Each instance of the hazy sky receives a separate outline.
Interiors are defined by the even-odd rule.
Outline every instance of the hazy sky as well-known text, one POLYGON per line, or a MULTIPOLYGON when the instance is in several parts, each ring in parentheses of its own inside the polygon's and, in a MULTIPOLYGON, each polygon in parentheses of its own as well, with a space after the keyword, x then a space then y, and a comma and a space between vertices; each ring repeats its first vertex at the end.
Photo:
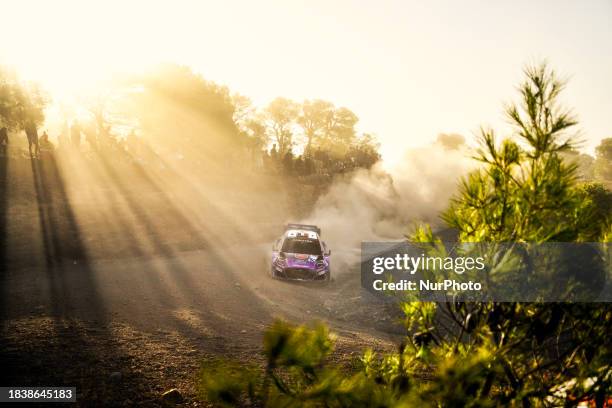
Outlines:
POLYGON ((205 76, 249 96, 262 105, 279 95, 296 99, 323 98, 352 109, 361 118, 360 129, 378 134, 386 158, 395 158, 405 147, 426 144, 442 132, 459 132, 469 137, 481 125, 503 126, 502 104, 515 98, 523 64, 546 57, 555 69, 571 78, 564 98, 579 116, 587 150, 592 150, 602 137, 612 137, 612 0, 582 1, 326 1, 169 1, 165 2, 95 1, 2 1, 0 63, 16 66, 25 76, 43 81, 52 92, 75 90, 101 76, 162 61, 186 63, 205 76))

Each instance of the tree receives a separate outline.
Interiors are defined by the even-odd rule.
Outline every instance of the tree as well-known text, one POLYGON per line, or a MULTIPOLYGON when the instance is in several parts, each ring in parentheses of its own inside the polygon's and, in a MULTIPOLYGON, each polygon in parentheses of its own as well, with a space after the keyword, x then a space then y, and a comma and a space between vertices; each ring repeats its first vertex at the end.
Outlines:
MULTIPOLYGON (((599 189, 583 188, 576 181, 576 165, 563 162, 562 155, 573 147, 570 130, 577 124, 570 112, 557 105, 558 96, 565 85, 546 64, 525 69, 526 79, 520 87, 521 105, 509 105, 506 112, 515 130, 513 136, 498 144, 492 131, 483 130, 478 158, 483 167, 468 176, 444 217, 448 225, 458 230, 461 242, 574 242, 603 240, 610 227, 610 217, 600 217, 606 196, 599 189)), ((425 305, 409 305, 410 313, 419 316, 444 313, 456 324, 459 333, 468 333, 468 338, 444 334, 436 328, 422 324, 414 317, 408 317, 419 333, 426 333, 431 340, 425 349, 431 357, 428 364, 444 364, 446 372, 438 379, 447 381, 451 369, 456 373, 470 369, 470 382, 463 385, 472 389, 472 397, 478 401, 495 400, 497 404, 519 403, 524 406, 548 400, 552 405, 571 404, 570 395, 578 401, 584 398, 603 404, 602 398, 610 394, 612 383, 610 363, 612 343, 606 333, 612 320, 612 309, 606 304, 536 303, 526 304, 489 302, 471 306, 463 303, 449 304, 445 311, 425 305), (440 358, 444 350, 452 351, 452 357, 443 362, 440 358), (559 344, 561 338, 564 346, 551 353, 551 344, 559 344)), ((416 241, 431 242, 437 240, 429 228, 417 230, 414 237, 416 241)))
POLYGON ((286 98, 278 97, 271 102, 265 109, 266 121, 269 132, 277 145, 279 154, 283 155, 292 149, 294 143, 293 136, 293 128, 296 122, 298 116, 299 108, 296 103, 286 98))
POLYGON ((608 183, 612 182, 612 138, 606 138, 601 141, 600 145, 596 147, 595 175, 598 179, 608 183))
POLYGON ((579 179, 587 181, 594 179, 594 163, 595 159, 589 154, 582 153, 576 149, 571 149, 564 153, 562 157, 570 163, 576 164, 576 174, 579 179))
POLYGON ((355 142, 356 136, 356 131, 355 127, 359 119, 350 109, 342 107, 335 109, 327 116, 321 139, 320 137, 317 146, 319 148, 330 153, 334 158, 342 158, 347 152, 350 146, 355 142))
POLYGON ((301 113, 296 122, 302 127, 306 140, 305 152, 310 155, 313 144, 317 143, 324 135, 326 130, 329 130, 328 126, 330 119, 334 114, 334 105, 327 101, 318 99, 316 100, 305 100, 301 108, 301 113))
POLYGON ((16 74, 0 67, 0 126, 5 126, 10 129, 24 129, 27 123, 32 123, 39 126, 44 120, 44 108, 47 101, 45 96, 38 86, 34 84, 25 84, 20 81, 16 74))
POLYGON ((582 183, 578 185, 578 192, 580 199, 584 202, 586 207, 593 209, 584 215, 583 221, 585 228, 591 230, 591 235, 584 240, 597 242, 601 237, 603 231, 599 228, 592 228, 593 225, 600 226, 604 229, 608 226, 612 225, 612 191, 607 188, 601 183, 592 181, 582 183))
POLYGON ((252 151, 265 149, 268 142, 268 136, 264 122, 266 118, 253 106, 251 99, 243 95, 235 94, 232 97, 232 102, 234 105, 234 112, 233 119, 242 135, 243 134, 247 142, 247 145, 252 151))
POLYGON ((250 98, 244 95, 236 93, 231 96, 231 101, 234 107, 233 120, 239 128, 254 115, 256 110, 250 98))
POLYGON ((347 155, 355 168, 371 168, 375 163, 379 161, 381 156, 378 151, 380 145, 372 134, 365 133, 358 137, 351 147, 347 155))
POLYGON ((557 105, 556 100, 564 85, 546 66, 526 68, 525 74, 527 78, 520 88, 522 104, 509 106, 505 112, 516 129, 512 139, 508 138, 498 145, 493 131, 483 130, 480 136, 481 146, 476 157, 484 166, 484 170, 473 173, 462 183, 460 196, 454 201, 444 217, 448 224, 459 231, 461 240, 516 241, 520 240, 540 242, 544 240, 569 241, 579 240, 581 232, 578 210, 582 212, 575 188, 576 165, 563 162, 561 154, 573 149, 572 137, 567 133, 577 124, 572 114, 557 105), (485 202, 486 206, 476 206, 480 202, 485 202), (517 141, 527 147, 522 149, 517 141))
POLYGON ((186 67, 169 64, 164 64, 144 75, 132 79, 129 84, 131 88, 129 108, 140 124, 150 143, 156 143, 162 150, 181 155, 191 162, 220 164, 232 157, 238 147, 243 147, 245 140, 234 122, 235 106, 232 102, 231 96, 227 88, 206 80, 186 67))
POLYGON ((108 122, 108 116, 107 111, 109 102, 111 98, 111 90, 104 90, 91 95, 84 99, 83 105, 90 113, 93 117, 96 129, 96 133, 99 135, 103 135, 110 125, 108 122))

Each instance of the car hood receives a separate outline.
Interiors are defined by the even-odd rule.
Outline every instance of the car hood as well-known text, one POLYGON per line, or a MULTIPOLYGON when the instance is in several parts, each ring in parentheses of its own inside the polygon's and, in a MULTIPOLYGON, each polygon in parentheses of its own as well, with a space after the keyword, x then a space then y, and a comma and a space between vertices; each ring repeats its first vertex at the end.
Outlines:
POLYGON ((299 268, 316 269, 316 263, 317 257, 316 255, 300 254, 286 253, 286 266, 292 268, 299 268))

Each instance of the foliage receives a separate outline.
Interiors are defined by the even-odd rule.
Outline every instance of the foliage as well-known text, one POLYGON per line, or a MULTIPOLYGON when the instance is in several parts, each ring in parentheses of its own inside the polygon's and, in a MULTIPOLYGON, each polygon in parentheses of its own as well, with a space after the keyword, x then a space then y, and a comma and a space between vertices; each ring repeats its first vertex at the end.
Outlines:
POLYGON ((131 102, 126 109, 133 117, 137 118, 141 128, 151 139, 156 141, 161 149, 171 154, 179 154, 195 162, 203 159, 216 159, 221 162, 227 159, 230 152, 245 140, 234 122, 235 107, 227 88, 206 80, 189 68, 170 64, 160 66, 145 75, 134 78, 130 81, 131 88, 137 90, 131 93, 131 102))
POLYGON ((359 119, 356 114, 349 109, 344 107, 337 108, 330 102, 322 100, 305 100, 301 107, 301 110, 296 122, 301 128, 306 139, 305 152, 312 154, 314 149, 323 150, 337 159, 345 156, 351 147, 358 148, 357 137, 355 127, 359 119))
POLYGON ((307 141, 306 142, 305 151, 310 153, 314 145, 318 144, 319 140, 323 138, 326 132, 329 123, 334 114, 334 107, 332 103, 322 100, 307 100, 303 103, 300 115, 299 115, 297 122, 302 128, 307 141))
POLYGON ((612 225, 612 191, 607 188, 602 184, 598 182, 586 182, 577 185, 578 195, 582 201, 585 208, 590 209, 584 215, 582 222, 584 231, 591 231, 584 235, 585 240, 596 241, 606 232, 606 226, 609 227, 612 225))
POLYGON ((579 151, 575 149, 571 149, 562 155, 562 158, 567 161, 576 165, 576 175, 579 180, 587 181, 591 181, 595 179, 594 169, 595 159, 590 155, 579 151))
POLYGON ((356 142, 356 132, 355 127, 359 119, 350 109, 342 107, 331 110, 326 118, 324 130, 321 136, 314 145, 319 148, 328 152, 335 158, 341 157, 345 155, 350 147, 356 142))
POLYGON ((398 406, 397 401, 408 398, 401 396, 406 386, 401 378, 390 373, 398 369, 400 362, 394 358, 382 361, 376 360, 374 353, 368 352, 357 363, 361 369, 351 375, 345 375, 340 367, 331 367, 327 362, 333 349, 334 338, 324 325, 316 325, 313 329, 302 326, 294 326, 279 320, 274 323, 264 334, 264 348, 266 363, 263 370, 251 365, 240 364, 235 362, 204 362, 200 375, 200 391, 203 398, 216 404, 227 406, 249 405, 256 406, 289 407, 310 407, 317 406, 340 407, 358 406, 377 407, 398 406), (381 370, 388 372, 391 377, 381 378, 378 373, 381 370), (393 382, 393 386, 381 386, 382 382, 389 380, 393 382))
POLYGON ((570 113, 562 110, 556 106, 556 99, 563 86, 545 66, 526 69, 527 80, 519 87, 523 100, 522 106, 510 105, 506 111, 516 130, 515 140, 507 139, 498 145, 493 131, 482 130, 480 138, 481 146, 475 158, 483 164, 483 168, 473 173, 462 183, 460 193, 444 216, 447 223, 461 232, 460 239, 464 241, 570 241, 576 241, 582 232, 579 228, 581 215, 584 210, 573 186, 575 179, 575 165, 566 164, 559 155, 573 147, 572 141, 565 133, 577 123, 570 113))
POLYGON ((300 104, 285 98, 277 98, 270 103, 262 113, 258 113, 243 97, 236 97, 235 102, 238 114, 236 120, 240 128, 257 147, 265 146, 269 139, 275 146, 273 156, 282 159, 285 173, 291 173, 309 175, 309 171, 302 172, 298 169, 316 167, 318 172, 329 175, 349 171, 358 168, 369 168, 380 159, 379 146, 373 135, 365 133, 358 136, 355 127, 359 118, 348 108, 334 106, 331 102, 320 100, 306 100, 300 104), (302 155, 292 166, 293 152, 295 146, 302 150, 302 155), (301 163, 302 159, 308 162, 317 161, 317 166, 305 165, 301 163))
POLYGON ((606 138, 601 141, 600 145, 596 147, 596 151, 595 172, 598 179, 609 183, 612 182, 612 138, 606 138))
MULTIPOLYGON (((610 193, 602 185, 590 183, 580 185, 576 181, 576 165, 564 163, 561 154, 571 149, 574 144, 566 132, 577 123, 569 112, 557 106, 556 99, 564 85, 546 65, 525 70, 526 79, 520 88, 523 104, 508 106, 507 113, 516 130, 513 138, 497 143, 492 131, 482 130, 481 147, 476 156, 483 166, 463 181, 460 192, 444 215, 445 222, 459 231, 461 242, 540 242, 553 241, 576 242, 605 240, 606 233, 610 228, 610 193)), ((417 327, 429 334, 431 355, 440 356, 449 353, 454 369, 459 370, 476 350, 487 354, 487 365, 481 367, 475 398, 495 399, 498 404, 544 405, 548 403, 575 405, 581 398, 601 402, 611 392, 611 341, 606 333, 612 319, 612 311, 608 305, 546 303, 542 304, 493 303, 466 304, 458 303, 435 309, 439 319, 450 322, 449 332, 440 331, 439 326, 417 327)), ((430 242, 435 239, 430 230, 420 229, 414 237, 417 241, 430 242)), ((437 366, 443 360, 432 359, 437 366)))
POLYGON ((272 138, 278 146, 278 152, 282 155, 292 150, 294 142, 293 136, 293 127, 297 118, 299 110, 299 106, 294 102, 286 98, 278 97, 271 102, 267 107, 265 111, 266 122, 272 138))
MULTIPOLYGON (((612 392, 612 341, 608 332, 612 321, 612 309, 606 304, 566 303, 448 303, 404 302, 403 307, 407 336, 397 352, 380 356, 370 351, 365 352, 357 369, 348 373, 327 361, 331 343, 323 327, 311 331, 277 322, 265 335, 266 369, 255 382, 239 382, 241 395, 256 389, 255 397, 239 403, 260 406, 460 406, 574 406, 584 400, 601 407, 612 392)), ((610 237, 610 219, 602 216, 609 208, 609 192, 599 185, 577 184, 574 165, 565 163, 560 155, 573 146, 569 131, 577 124, 570 113, 557 106, 556 100, 564 85, 546 65, 525 69, 526 78, 520 89, 521 105, 509 105, 506 112, 516 127, 513 137, 498 143, 492 131, 482 130, 480 149, 475 157, 483 165, 463 181, 459 192, 443 216, 448 224, 458 230, 462 242, 507 242, 586 241, 610 237)), ((416 230, 412 240, 425 243, 440 242, 427 225, 416 230)), ((215 401, 220 389, 231 389, 236 383, 228 383, 209 395, 215 401)))
POLYGON ((261 151, 266 148, 269 138, 264 122, 263 115, 257 111, 249 97, 235 93, 232 97, 232 102, 234 106, 234 111, 233 120, 246 141, 249 149, 261 151))
POLYGON ((378 151, 379 147, 379 144, 376 140, 375 136, 365 133, 358 137, 357 137, 354 143, 349 147, 346 157, 353 163, 354 167, 365 168, 369 168, 379 161, 381 156, 378 151))
POLYGON ((27 123, 31 122, 36 125, 42 124, 44 118, 44 108, 47 101, 45 96, 39 88, 32 84, 25 84, 20 81, 16 74, 0 67, 0 127, 6 127, 10 129, 24 129, 27 123))

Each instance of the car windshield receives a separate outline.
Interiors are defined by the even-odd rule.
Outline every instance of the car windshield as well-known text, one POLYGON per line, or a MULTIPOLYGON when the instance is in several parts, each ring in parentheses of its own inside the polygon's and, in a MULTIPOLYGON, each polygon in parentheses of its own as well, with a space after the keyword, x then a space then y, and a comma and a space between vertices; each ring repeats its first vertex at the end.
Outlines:
POLYGON ((284 242, 282 248, 282 252, 302 254, 317 255, 322 255, 321 248, 318 239, 298 238, 287 238, 284 242))

